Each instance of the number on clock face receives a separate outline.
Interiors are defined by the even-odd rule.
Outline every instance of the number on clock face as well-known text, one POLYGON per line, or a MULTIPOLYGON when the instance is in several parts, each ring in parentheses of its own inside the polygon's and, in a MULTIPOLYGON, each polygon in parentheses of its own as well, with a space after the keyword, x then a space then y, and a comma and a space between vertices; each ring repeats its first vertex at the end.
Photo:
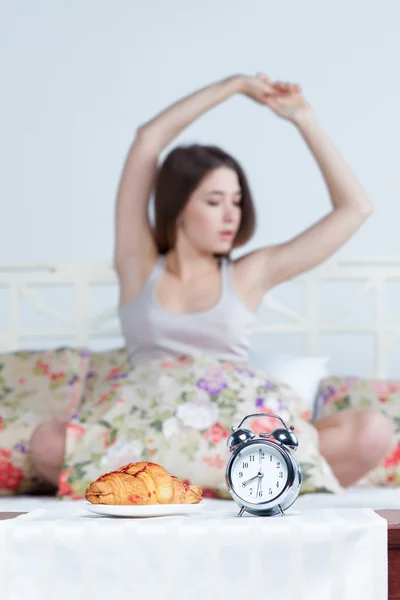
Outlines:
POLYGON ((239 497, 246 501, 257 503, 270 501, 279 495, 286 485, 288 474, 287 465, 281 454, 276 448, 265 445, 252 444, 242 450, 236 458, 231 469, 231 477, 234 490, 239 497))

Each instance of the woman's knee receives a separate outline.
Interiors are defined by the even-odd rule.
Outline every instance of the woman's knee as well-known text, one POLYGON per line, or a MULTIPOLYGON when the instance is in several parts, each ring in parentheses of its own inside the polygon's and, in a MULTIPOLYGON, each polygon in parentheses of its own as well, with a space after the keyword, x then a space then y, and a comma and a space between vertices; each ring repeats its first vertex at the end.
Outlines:
POLYGON ((354 452, 359 461, 367 468, 372 468, 380 462, 388 452, 393 442, 393 430, 391 422, 381 411, 373 409, 365 409, 367 410, 355 411, 353 414, 353 446, 354 452))
POLYGON ((56 418, 50 421, 42 423, 35 429, 30 439, 29 448, 33 463, 39 474, 56 484, 57 471, 61 468, 65 451, 65 440, 68 421, 56 418))

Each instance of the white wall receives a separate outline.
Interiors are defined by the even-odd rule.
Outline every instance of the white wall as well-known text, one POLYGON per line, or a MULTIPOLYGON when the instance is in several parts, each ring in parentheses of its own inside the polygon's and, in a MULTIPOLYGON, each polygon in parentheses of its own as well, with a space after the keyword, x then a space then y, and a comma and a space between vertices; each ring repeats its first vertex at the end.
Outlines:
MULTIPOLYGON (((383 0, 379 5, 371 0, 341 0, 331 3, 309 0, 283 2, 220 0, 196 2, 183 1, 95 0, 21 0, 15 3, 1 2, 0 38, 1 107, 0 114, 1 207, 0 264, 47 261, 111 261, 114 244, 114 202, 122 167, 136 128, 176 100, 205 85, 236 73, 267 72, 272 78, 300 83, 320 122, 359 177, 376 209, 372 217, 338 253, 347 257, 377 257, 400 256, 398 225, 400 219, 399 182, 400 81, 398 75, 400 5, 392 0, 383 0)), ((282 241, 300 232, 331 209, 328 192, 316 163, 295 127, 247 98, 238 94, 204 115, 184 131, 161 155, 162 160, 175 144, 194 142, 218 144, 241 161, 249 177, 258 210, 258 228, 255 237, 239 254, 264 244, 282 241)), ((320 349, 332 356, 332 372, 372 373, 372 349, 363 358, 364 338, 357 338, 352 365, 334 343, 320 349)), ((117 301, 116 291, 98 290, 93 299, 93 315, 117 301)), ((0 290, 0 330, 9 331, 10 302, 5 288, 0 290)), ((41 289, 48 303, 70 316, 64 290, 55 295, 41 289)), ((288 338, 284 348, 271 337, 269 351, 303 352, 299 341, 288 338)), ((44 331, 43 318, 27 304, 23 311, 24 322, 44 331)), ((26 338, 23 347, 38 347, 38 340, 26 338)), ((390 305, 400 307, 399 288, 390 305)), ((290 287, 284 301, 295 301, 290 287)), ((390 374, 398 377, 397 358, 390 374)), ((74 343, 63 337, 59 343, 74 343)), ((273 293, 285 295, 282 288, 273 293)))
MULTIPOLYGON (((300 82, 320 121, 357 174, 376 208, 374 215, 340 251, 345 255, 385 256, 399 253, 398 222, 400 218, 398 152, 400 85, 398 73, 400 7, 391 0, 376 2, 361 0, 267 2, 220 0, 199 3, 180 0, 144 2, 123 0, 108 2, 102 0, 26 1, 2 3, 0 71, 2 75, 0 123, 2 175, 0 179, 1 211, 0 262, 98 260, 111 260, 114 241, 114 200, 122 165, 136 127, 179 98, 208 83, 238 72, 253 74, 260 69, 273 78, 300 82)), ((206 114, 182 133, 160 158, 177 143, 193 141, 218 144, 238 158, 247 170, 257 204, 259 223, 257 234, 244 250, 292 236, 326 213, 330 207, 329 194, 312 156, 294 126, 243 96, 235 96, 206 114)))

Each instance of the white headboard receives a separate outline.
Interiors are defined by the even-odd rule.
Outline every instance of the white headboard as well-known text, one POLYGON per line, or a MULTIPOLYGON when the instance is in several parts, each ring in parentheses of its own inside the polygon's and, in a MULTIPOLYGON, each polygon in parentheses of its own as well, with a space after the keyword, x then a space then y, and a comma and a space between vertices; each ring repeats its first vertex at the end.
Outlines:
MULTIPOLYGON (((329 355, 331 362, 331 371, 337 374, 400 378, 400 256, 384 258, 335 258, 293 280, 275 288, 264 298, 253 334, 252 345, 260 351, 272 353, 311 354, 329 355)), ((103 349, 123 346, 117 317, 118 291, 116 274, 111 264, 103 262, 81 262, 83 263, 0 264, 0 352, 22 349, 37 349, 67 345, 103 349)))

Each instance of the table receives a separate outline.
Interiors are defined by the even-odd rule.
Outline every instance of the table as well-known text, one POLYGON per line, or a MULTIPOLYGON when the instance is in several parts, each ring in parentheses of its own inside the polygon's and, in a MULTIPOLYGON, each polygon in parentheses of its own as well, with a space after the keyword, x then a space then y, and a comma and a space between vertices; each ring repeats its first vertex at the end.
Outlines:
POLYGON ((400 600, 400 510, 377 510, 376 513, 387 520, 388 524, 388 574, 389 596, 389 600, 400 600))
MULTIPOLYGON (((376 510, 375 512, 386 520, 388 524, 388 578, 389 596, 388 600, 400 600, 400 510, 376 510)), ((12 519, 26 512, 0 512, 0 520, 12 519)))

